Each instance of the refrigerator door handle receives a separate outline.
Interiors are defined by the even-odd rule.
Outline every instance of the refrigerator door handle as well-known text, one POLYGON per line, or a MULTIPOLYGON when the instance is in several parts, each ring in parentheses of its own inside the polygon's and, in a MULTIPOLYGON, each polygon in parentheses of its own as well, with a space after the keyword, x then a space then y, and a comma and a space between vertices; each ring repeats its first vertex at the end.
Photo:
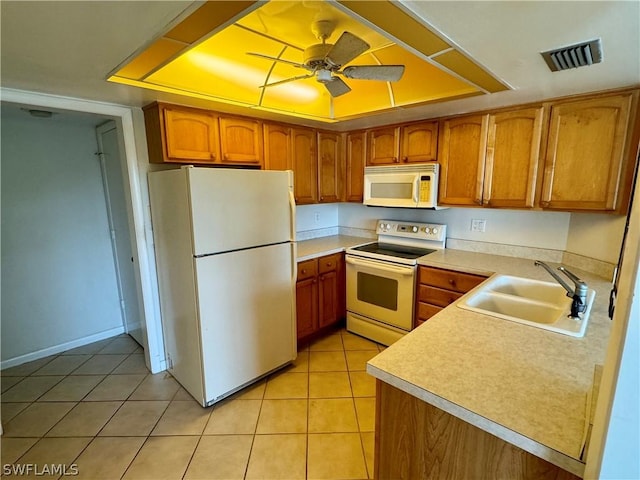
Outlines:
POLYGON ((290 237, 292 242, 296 242, 296 207, 294 194, 292 188, 290 188, 289 193, 289 203, 291 219, 291 228, 290 237))

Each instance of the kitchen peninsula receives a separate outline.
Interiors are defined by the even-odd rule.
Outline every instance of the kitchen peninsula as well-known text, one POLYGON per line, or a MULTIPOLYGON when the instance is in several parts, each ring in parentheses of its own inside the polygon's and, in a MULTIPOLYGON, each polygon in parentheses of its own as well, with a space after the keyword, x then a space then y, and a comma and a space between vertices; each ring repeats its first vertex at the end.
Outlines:
MULTIPOLYGON (((584 470, 582 456, 590 413, 587 403, 593 384, 594 366, 603 363, 610 325, 606 312, 610 282, 587 272, 575 270, 597 292, 585 338, 575 338, 460 309, 454 303, 368 362, 367 371, 377 379, 376 460, 376 478, 540 478, 580 478, 584 470)), ((419 264, 480 274, 500 273, 540 280, 550 281, 545 271, 534 266, 532 260, 446 249, 421 258, 419 264)))

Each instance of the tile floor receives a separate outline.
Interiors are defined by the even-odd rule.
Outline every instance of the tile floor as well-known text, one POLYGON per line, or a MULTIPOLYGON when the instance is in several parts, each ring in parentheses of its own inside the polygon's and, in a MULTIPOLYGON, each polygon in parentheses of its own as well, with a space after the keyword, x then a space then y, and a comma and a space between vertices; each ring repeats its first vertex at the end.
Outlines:
MULTIPOLYGON (((69 473, 75 464, 79 478, 88 479, 280 479, 364 479, 373 477, 375 381, 365 371, 365 363, 384 347, 342 330, 322 338, 300 352, 295 363, 212 407, 204 409, 167 373, 152 375, 146 369, 141 348, 127 336, 120 336, 2 371, 1 417, 5 433, 0 439, 4 475, 8 464, 36 464, 42 474, 47 465, 66 464, 69 473)), ((37 475, 32 471, 32 478, 56 478, 60 475, 37 475)))

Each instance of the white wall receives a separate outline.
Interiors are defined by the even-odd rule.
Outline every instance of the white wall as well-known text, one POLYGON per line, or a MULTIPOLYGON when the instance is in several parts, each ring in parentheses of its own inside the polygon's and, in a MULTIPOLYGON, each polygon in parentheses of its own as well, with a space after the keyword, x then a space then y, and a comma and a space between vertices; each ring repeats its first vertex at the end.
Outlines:
POLYGON ((375 220, 386 218, 397 220, 407 220, 447 224, 447 237, 457 239, 559 250, 564 250, 566 246, 571 214, 562 212, 538 212, 511 210, 453 208, 442 210, 420 210, 368 207, 358 204, 342 203, 339 209, 339 225, 355 228, 375 229, 375 220), (486 229, 484 233, 471 232, 471 219, 486 219, 486 229))
POLYGON ((622 353, 621 362, 614 393, 612 409, 603 455, 600 478, 605 479, 618 480, 622 479, 637 480, 640 476, 640 418, 640 390, 639 386, 640 372, 640 271, 636 271, 635 292, 633 297, 622 353))
POLYGON ((580 213, 572 213, 570 223, 566 251, 615 264, 617 264, 625 228, 626 217, 617 215, 580 213))
POLYGON ((313 205, 301 205, 296 207, 296 228, 297 232, 335 227, 338 227, 338 216, 339 204, 315 204, 313 205))
POLYGON ((71 117, 61 114, 48 119, 35 118, 11 105, 2 104, 2 360, 12 359, 101 333, 122 329, 115 273, 99 163, 95 153, 97 149, 93 119, 71 117))

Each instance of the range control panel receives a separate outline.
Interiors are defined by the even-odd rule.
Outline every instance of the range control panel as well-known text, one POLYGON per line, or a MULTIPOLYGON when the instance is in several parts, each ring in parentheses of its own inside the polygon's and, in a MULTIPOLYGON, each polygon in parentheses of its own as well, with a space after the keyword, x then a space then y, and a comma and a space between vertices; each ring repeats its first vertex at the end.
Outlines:
POLYGON ((445 241, 446 237, 446 225, 442 224, 421 223, 386 220, 378 220, 377 224, 376 233, 380 236, 386 236, 410 238, 421 240, 425 240, 441 242, 445 241))

